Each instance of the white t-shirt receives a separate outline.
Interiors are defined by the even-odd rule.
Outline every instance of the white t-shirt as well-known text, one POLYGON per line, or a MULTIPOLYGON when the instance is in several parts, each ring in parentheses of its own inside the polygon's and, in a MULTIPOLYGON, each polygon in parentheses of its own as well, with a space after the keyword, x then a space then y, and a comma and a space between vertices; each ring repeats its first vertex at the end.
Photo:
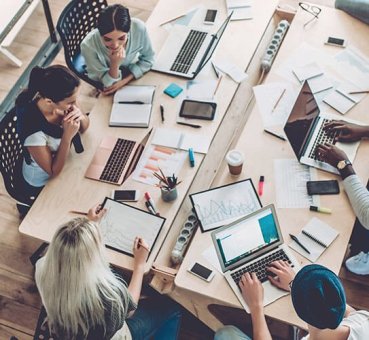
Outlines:
MULTIPOLYGON (((29 184, 35 187, 41 187, 45 185, 49 178, 49 174, 41 168, 33 158, 31 155, 31 164, 27 164, 24 159, 22 169, 24 178, 29 184)), ((48 135, 41 131, 39 131, 31 135, 26 138, 24 144, 25 147, 30 146, 46 146, 50 149, 53 154, 58 150, 61 140, 60 138, 55 138, 48 135)))
MULTIPOLYGON (((345 318, 341 322, 340 326, 346 326, 350 328, 350 332, 348 340, 365 340, 369 339, 369 311, 360 310, 351 313, 345 318)), ((309 340, 310 338, 308 334, 307 336, 300 340, 309 340)))

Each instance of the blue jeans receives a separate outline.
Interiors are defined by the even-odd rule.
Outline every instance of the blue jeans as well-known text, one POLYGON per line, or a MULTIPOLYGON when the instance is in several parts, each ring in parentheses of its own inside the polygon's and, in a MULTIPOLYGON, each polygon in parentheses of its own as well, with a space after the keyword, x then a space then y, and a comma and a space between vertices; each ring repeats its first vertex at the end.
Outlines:
POLYGON ((224 326, 223 328, 219 329, 216 333, 214 337, 214 340, 251 340, 251 338, 241 331, 241 330, 234 326, 224 326))
POLYGON ((159 340, 171 340, 177 339, 180 327, 182 314, 181 310, 181 306, 169 298, 164 296, 156 296, 141 300, 140 300, 137 309, 131 318, 126 319, 127 324, 132 336, 132 340, 146 340, 152 338, 159 340))
POLYGON ((335 5, 336 8, 344 11, 362 21, 368 24, 369 24, 369 0, 336 0, 335 5))

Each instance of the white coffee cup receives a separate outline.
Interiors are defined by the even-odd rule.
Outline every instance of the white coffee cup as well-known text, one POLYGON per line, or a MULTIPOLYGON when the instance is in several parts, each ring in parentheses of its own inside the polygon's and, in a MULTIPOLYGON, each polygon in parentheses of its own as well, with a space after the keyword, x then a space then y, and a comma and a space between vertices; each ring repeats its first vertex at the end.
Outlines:
POLYGON ((244 161, 244 157, 243 153, 237 150, 231 150, 227 153, 226 158, 226 160, 228 164, 229 170, 232 175, 239 175, 242 171, 242 169, 244 161))

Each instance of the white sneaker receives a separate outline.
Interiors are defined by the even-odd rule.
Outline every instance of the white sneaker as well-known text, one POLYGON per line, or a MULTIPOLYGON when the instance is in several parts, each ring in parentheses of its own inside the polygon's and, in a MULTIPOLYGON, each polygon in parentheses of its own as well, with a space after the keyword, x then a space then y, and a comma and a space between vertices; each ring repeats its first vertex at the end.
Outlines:
POLYGON ((369 273, 369 253, 360 252, 358 255, 348 258, 345 263, 348 270, 353 273, 359 275, 368 275, 369 273))

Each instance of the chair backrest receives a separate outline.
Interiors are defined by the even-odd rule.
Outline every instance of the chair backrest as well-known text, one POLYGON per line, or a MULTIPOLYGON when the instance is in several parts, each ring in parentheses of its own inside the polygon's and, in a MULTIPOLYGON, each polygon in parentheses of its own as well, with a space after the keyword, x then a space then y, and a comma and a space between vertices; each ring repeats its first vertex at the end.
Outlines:
POLYGON ((20 202, 29 205, 33 203, 36 197, 35 191, 25 181, 22 174, 23 152, 23 148, 17 130, 17 118, 15 108, 8 112, 0 123, 0 171, 3 177, 5 186, 7 191, 11 197, 20 202))
POLYGON ((57 25, 57 29, 63 44, 66 63, 70 69, 78 75, 82 79, 99 89, 102 89, 102 83, 93 80, 88 77, 86 72, 84 59, 81 54, 80 44, 89 32, 96 27, 96 21, 102 9, 108 6, 107 1, 105 0, 73 0, 65 7, 58 20, 57 25))

